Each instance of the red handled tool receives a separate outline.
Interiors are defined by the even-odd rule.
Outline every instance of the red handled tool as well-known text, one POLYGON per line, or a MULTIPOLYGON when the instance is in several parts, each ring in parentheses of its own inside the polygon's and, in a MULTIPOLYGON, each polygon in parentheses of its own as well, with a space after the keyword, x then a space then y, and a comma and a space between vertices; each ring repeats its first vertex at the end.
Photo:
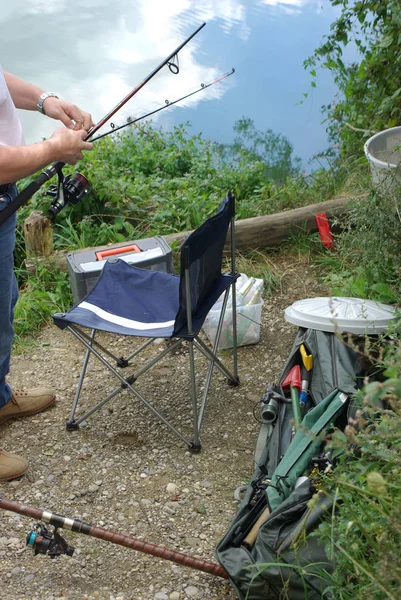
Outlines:
POLYGON ((295 431, 299 428, 301 421, 301 413, 299 399, 299 393, 302 389, 301 378, 301 370, 299 365, 295 365, 289 372, 282 383, 282 387, 284 392, 290 390, 291 399, 295 431))

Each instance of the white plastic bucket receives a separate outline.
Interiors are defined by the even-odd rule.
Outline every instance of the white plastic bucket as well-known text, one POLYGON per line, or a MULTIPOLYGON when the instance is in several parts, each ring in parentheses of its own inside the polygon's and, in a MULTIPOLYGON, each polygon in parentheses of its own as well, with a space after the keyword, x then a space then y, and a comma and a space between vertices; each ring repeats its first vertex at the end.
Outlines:
POLYGON ((365 143, 364 148, 365 154, 370 164, 372 180, 376 187, 383 191, 389 191, 393 188, 401 184, 401 126, 397 126, 378 133, 373 136, 365 143))
POLYGON ((393 306, 370 300, 345 297, 317 297, 297 301, 285 309, 285 320, 300 327, 313 329, 328 332, 343 332, 363 335, 384 333, 397 316, 396 310, 393 306))

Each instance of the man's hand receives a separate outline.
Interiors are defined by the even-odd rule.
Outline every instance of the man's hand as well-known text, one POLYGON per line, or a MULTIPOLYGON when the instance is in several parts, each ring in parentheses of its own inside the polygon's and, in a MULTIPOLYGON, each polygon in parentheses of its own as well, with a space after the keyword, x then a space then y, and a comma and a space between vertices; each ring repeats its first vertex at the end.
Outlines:
POLYGON ((52 155, 54 160, 64 162, 73 165, 79 160, 83 158, 82 150, 91 150, 93 147, 93 143, 84 141, 84 139, 88 133, 85 129, 73 130, 65 127, 61 127, 54 132, 50 139, 43 142, 45 144, 51 144, 52 150, 52 155))
POLYGON ((60 121, 68 128, 78 130, 84 129, 87 133, 94 124, 91 115, 73 104, 69 102, 50 96, 43 102, 43 109, 46 116, 60 121))
MULTIPOLYGON (((68 128, 77 130, 84 129, 87 131, 94 125, 90 114, 82 110, 72 103, 50 96, 43 101, 43 109, 45 114, 50 117, 60 121, 68 128)), ((11 74, 4 71, 5 80, 13 101, 17 108, 28 110, 36 110, 38 100, 43 91, 42 89, 27 82, 11 74)))

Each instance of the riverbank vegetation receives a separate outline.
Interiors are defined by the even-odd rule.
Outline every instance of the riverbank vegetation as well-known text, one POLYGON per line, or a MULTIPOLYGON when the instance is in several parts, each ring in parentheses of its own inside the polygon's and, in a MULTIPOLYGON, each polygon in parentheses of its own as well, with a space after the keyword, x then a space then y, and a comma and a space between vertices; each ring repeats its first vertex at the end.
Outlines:
MULTIPOLYGON (((401 591, 401 571, 399 557, 401 549, 401 464, 400 460, 401 402, 401 359, 399 347, 400 336, 399 327, 380 340, 375 352, 367 346, 365 355, 372 362, 376 376, 366 382, 359 399, 360 407, 357 419, 349 425, 344 434, 335 434, 331 445, 344 450, 344 460, 326 481, 326 491, 334 494, 335 506, 331 518, 320 527, 318 534, 325 544, 326 550, 336 561, 336 568, 332 578, 332 598, 350 600, 397 598, 401 591)), ((324 42, 305 64, 314 80, 318 75, 317 66, 332 70, 340 92, 337 101, 324 108, 331 138, 338 148, 336 161, 362 156, 363 143, 374 133, 401 124, 401 55, 400 36, 401 14, 399 2, 392 0, 353 2, 346 0, 331 0, 332 5, 341 7, 341 12, 324 42), (350 43, 359 50, 360 60, 349 64, 344 61, 345 49, 350 43)), ((337 239, 337 249, 326 278, 345 295, 373 298, 400 305, 401 244, 399 207, 400 187, 394 183, 394 188, 369 189, 367 199, 353 204, 346 227, 337 239)))
MULTIPOLYGON (((234 143, 224 146, 191 134, 189 125, 166 131, 150 124, 101 141, 79 167, 90 180, 93 190, 81 203, 67 208, 57 219, 54 229, 55 248, 74 249, 193 229, 214 211, 229 188, 236 194, 238 219, 273 213, 326 200, 340 194, 350 196, 350 212, 335 240, 334 247, 327 251, 318 243, 305 243, 313 267, 334 294, 374 299, 401 306, 401 244, 398 193, 388 194, 372 186, 368 166, 363 154, 363 144, 372 133, 399 124, 401 117, 401 12, 397 0, 365 1, 331 0, 332 5, 341 7, 341 12, 324 42, 305 63, 314 85, 318 84, 319 67, 331 70, 339 88, 339 97, 324 109, 332 145, 320 159, 321 167, 305 173, 288 140, 273 131, 259 132, 246 117, 236 122, 234 143), (360 59, 350 64, 344 60, 344 50, 349 43, 358 49, 360 59)), ((344 600, 396 598, 401 590, 401 573, 399 557, 401 552, 401 437, 401 362, 398 348, 400 332, 395 328, 390 337, 380 340, 380 353, 367 350, 381 381, 367 381, 360 396, 361 410, 358 422, 344 434, 334 434, 333 443, 343 447, 348 458, 346 468, 337 469, 326 484, 336 496, 336 510, 320 531, 328 552, 336 556, 337 568, 332 579, 332 598, 344 600), (383 400, 389 410, 381 410, 383 400)), ((51 263, 39 266, 35 275, 27 273, 24 266, 25 251, 20 230, 16 261, 22 291, 16 314, 16 328, 19 335, 33 331, 54 311, 64 310, 72 302, 67 275, 52 268, 51 263)), ((46 209, 50 199, 44 192, 36 195, 29 208, 19 211, 20 224, 32 208, 46 209)))

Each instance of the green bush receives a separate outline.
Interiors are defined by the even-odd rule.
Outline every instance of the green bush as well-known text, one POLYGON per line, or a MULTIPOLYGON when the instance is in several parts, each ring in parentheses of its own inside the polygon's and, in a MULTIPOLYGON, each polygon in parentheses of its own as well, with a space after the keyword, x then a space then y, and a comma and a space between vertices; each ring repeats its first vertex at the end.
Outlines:
POLYGON ((401 124, 401 46, 400 41, 401 13, 399 0, 330 0, 332 5, 340 7, 340 13, 337 19, 332 23, 330 32, 324 41, 304 64, 312 76, 312 85, 316 87, 317 67, 331 70, 340 93, 329 105, 323 107, 327 117, 328 129, 342 157, 358 156, 362 154, 363 143, 370 134, 401 124), (350 45, 357 48, 360 59, 347 63, 345 49, 350 45))
POLYGON ((335 502, 331 517, 321 524, 315 535, 325 544, 327 555, 335 559, 336 568, 332 576, 331 597, 335 600, 382 600, 386 598, 395 600, 401 592, 401 564, 399 558, 401 551, 401 398, 400 357, 397 352, 397 365, 387 370, 384 382, 371 382, 366 385, 361 402, 361 409, 357 418, 346 430, 344 434, 338 432, 334 434, 331 446, 343 452, 343 460, 326 479, 323 490, 333 495, 335 502), (383 410, 383 401, 387 407, 383 410))
POLYGON ((387 303, 401 302, 401 238, 399 234, 400 220, 397 204, 397 195, 384 195, 371 188, 364 198, 350 202, 350 210, 342 226, 342 233, 335 238, 335 248, 324 258, 320 259, 320 266, 326 270, 323 280, 330 286, 332 294, 377 300, 387 303))

